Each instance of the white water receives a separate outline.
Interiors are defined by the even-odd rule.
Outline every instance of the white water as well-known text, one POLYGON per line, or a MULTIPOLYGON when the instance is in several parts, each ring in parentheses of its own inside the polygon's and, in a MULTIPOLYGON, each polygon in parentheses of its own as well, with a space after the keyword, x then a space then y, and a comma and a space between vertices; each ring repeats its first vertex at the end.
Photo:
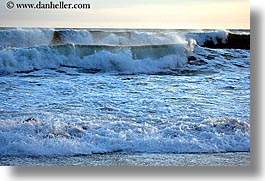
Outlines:
POLYGON ((243 121, 230 119, 226 119, 214 121, 209 121, 198 123, 193 123, 187 120, 177 121, 178 122, 166 121, 150 122, 146 121, 140 122, 136 122, 128 120, 114 120, 111 118, 107 121, 92 120, 88 117, 81 117, 75 121, 72 117, 61 119, 51 117, 44 121, 35 121, 28 122, 7 120, 9 121, 0 121, 0 131, 1 143, 0 153, 10 155, 73 155, 80 154, 103 153, 121 151, 126 152, 163 153, 191 153, 204 152, 208 153, 215 152, 242 151, 249 151, 249 128, 249 124, 243 121))
POLYGON ((16 29, 1 29, 0 32, 0 51, 1 49, 1 48, 12 47, 30 47, 38 45, 49 45, 51 42, 53 38, 54 29, 26 29, 18 28, 16 29))
POLYGON ((6 29, 0 30, 0 48, 13 47, 30 47, 38 45, 48 45, 52 44, 53 36, 55 31, 59 32, 62 42, 66 43, 82 45, 124 45, 128 46, 145 45, 154 45, 177 44, 188 44, 189 39, 193 39, 197 44, 202 45, 206 41, 210 40, 216 43, 218 38, 225 42, 229 31, 225 30, 211 31, 192 31, 194 32, 186 31, 153 31, 110 31, 92 31, 80 29, 57 29, 59 30, 51 29, 20 29, 6 29))
POLYGON ((214 49, 204 48, 199 45, 203 40, 220 38, 224 40, 226 35, 225 31, 190 32, 180 31, 107 31, 65 30, 61 33, 64 42, 73 44, 51 45, 54 29, 7 29, 0 31, 1 42, 0 63, 0 155, 70 155, 115 152, 119 151, 129 153, 141 152, 146 153, 198 153, 250 151, 250 51, 235 49, 214 49), (14 48, 5 48, 10 46, 14 48))

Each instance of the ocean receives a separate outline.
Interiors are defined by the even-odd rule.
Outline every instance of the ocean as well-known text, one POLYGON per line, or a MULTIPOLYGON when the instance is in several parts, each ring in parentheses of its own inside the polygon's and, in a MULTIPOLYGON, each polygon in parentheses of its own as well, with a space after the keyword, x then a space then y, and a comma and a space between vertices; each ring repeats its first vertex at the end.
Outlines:
MULTIPOLYGON (((17 28, 0 28, 0 165, 5 165, 4 160, 11 160, 12 165, 23 165, 23 160, 28 163, 29 158, 49 159, 54 158, 77 158, 100 156, 105 155, 115 157, 135 155, 142 159, 154 154, 162 159, 168 155, 193 155, 243 153, 249 155, 250 149, 250 30, 159 30, 137 29, 81 29, 17 28)), ((62 165, 72 165, 71 161, 62 165)), ((105 165, 116 165, 109 162, 105 165)))

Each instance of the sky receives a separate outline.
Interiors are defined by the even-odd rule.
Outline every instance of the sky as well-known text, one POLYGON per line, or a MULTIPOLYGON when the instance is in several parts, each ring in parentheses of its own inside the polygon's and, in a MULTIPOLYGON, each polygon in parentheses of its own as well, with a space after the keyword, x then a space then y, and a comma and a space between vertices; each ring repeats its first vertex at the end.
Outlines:
MULTIPOLYGON (((0 5, 0 27, 49 27, 54 28, 58 27, 73 28, 147 28, 170 29, 250 29, 250 5, 249 0, 64 0, 65 3, 89 3, 92 8, 84 10, 45 10, 15 9, 17 8, 9 9, 6 7, 6 3, 10 0, 1 0, 0 5)), ((48 3, 51 1, 57 3, 62 0, 11 0, 15 3, 37 3, 41 1, 41 3, 48 3)))

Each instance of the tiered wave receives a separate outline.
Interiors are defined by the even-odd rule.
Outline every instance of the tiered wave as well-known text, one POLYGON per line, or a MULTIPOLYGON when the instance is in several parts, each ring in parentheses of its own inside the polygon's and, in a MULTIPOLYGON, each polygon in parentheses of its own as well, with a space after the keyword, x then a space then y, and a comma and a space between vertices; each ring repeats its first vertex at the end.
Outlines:
POLYGON ((186 68, 190 56, 193 52, 195 46, 202 46, 209 41, 213 44, 226 43, 229 32, 224 30, 218 31, 196 31, 192 32, 184 31, 118 31, 97 31, 77 29, 63 29, 59 30, 51 29, 2 29, 0 32, 1 43, 0 41, 0 74, 7 74, 19 72, 29 72, 44 69, 55 69, 63 66, 88 69, 88 72, 111 72, 134 73, 154 73, 176 71, 186 68))

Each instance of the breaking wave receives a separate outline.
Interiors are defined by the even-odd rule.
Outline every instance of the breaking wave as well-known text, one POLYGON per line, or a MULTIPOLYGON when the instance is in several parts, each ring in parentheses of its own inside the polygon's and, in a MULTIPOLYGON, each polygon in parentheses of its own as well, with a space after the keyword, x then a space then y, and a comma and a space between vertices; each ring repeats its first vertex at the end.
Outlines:
POLYGON ((1 74, 20 72, 28 72, 43 69, 55 69, 61 67, 86 68, 86 69, 95 70, 102 72, 116 72, 139 73, 148 73, 173 70, 183 67, 187 61, 187 51, 184 45, 168 45, 134 46, 123 46, 83 45, 66 44, 62 45, 39 46, 30 48, 21 48, 5 49, 0 51, 0 70, 1 74))
POLYGON ((250 39, 250 34, 245 32, 222 30, 176 30, 168 31, 156 30, 158 31, 144 30, 132 31, 128 30, 118 31, 119 30, 99 31, 88 29, 27 29, 18 28, 14 29, 4 29, 0 30, 0 49, 11 47, 23 48, 41 45, 62 44, 96 45, 111 45, 115 46, 119 45, 130 46, 153 45, 178 44, 182 44, 190 42, 194 42, 199 45, 214 48, 214 46, 222 48, 236 48, 249 49, 250 39))

